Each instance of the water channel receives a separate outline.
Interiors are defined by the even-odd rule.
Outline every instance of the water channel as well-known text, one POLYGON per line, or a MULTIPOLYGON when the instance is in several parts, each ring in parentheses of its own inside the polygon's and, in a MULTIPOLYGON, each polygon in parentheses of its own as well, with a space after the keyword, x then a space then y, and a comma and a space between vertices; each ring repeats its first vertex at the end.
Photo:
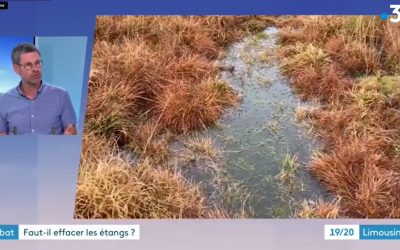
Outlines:
POLYGON ((265 31, 237 42, 227 48, 225 57, 218 62, 223 65, 233 66, 235 70, 221 72, 221 79, 229 83, 241 96, 241 102, 238 107, 229 109, 221 118, 218 126, 194 134, 187 138, 182 138, 172 145, 173 152, 181 157, 174 158, 179 168, 183 168, 185 177, 197 183, 201 183, 210 204, 220 204, 233 216, 242 216, 254 218, 290 218, 303 201, 326 195, 317 181, 313 179, 306 169, 306 165, 309 160, 313 150, 317 149, 319 145, 318 141, 309 134, 307 127, 295 120, 296 107, 309 105, 300 101, 295 95, 288 84, 288 80, 280 72, 278 62, 275 56, 277 48, 277 28, 269 28, 265 31), (196 140, 205 147, 207 141, 216 151, 203 157, 200 154, 189 161, 181 161, 185 151, 189 152, 188 145, 192 145, 196 140), (188 144, 189 139, 193 143, 188 144))

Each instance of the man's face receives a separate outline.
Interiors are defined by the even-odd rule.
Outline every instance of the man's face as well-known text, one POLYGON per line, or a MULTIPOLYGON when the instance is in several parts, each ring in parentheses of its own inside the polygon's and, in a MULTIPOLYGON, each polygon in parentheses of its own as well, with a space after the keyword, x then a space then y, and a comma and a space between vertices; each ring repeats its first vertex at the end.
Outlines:
POLYGON ((30 52, 32 53, 28 53, 22 54, 20 56, 20 60, 19 64, 15 64, 14 63, 13 68, 16 73, 20 75, 22 81, 23 81, 30 84, 35 84, 33 85, 39 84, 42 78, 42 67, 41 69, 42 63, 41 58, 37 52, 30 52))

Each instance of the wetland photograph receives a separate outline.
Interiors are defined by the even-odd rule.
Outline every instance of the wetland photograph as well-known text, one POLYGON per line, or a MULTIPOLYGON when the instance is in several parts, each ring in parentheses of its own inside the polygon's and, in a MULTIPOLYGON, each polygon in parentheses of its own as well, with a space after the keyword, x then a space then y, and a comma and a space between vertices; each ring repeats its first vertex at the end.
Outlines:
POLYGON ((294 218, 301 219, 324 218, 336 219, 349 218, 400 218, 400 26, 376 16, 249 16, 97 16, 96 22, 75 205, 75 219, 185 219, 294 218))

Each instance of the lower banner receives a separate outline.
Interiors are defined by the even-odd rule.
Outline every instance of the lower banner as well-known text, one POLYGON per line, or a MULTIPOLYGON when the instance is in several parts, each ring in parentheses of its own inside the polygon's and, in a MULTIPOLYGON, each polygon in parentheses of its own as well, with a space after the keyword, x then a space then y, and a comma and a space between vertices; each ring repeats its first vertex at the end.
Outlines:
POLYGON ((0 240, 139 240, 140 238, 139 225, 0 225, 0 240))

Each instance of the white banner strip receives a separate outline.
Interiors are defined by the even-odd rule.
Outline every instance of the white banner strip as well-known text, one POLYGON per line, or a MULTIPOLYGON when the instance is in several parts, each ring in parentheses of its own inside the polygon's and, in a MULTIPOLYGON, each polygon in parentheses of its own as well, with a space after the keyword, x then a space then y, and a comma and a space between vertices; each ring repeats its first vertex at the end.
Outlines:
POLYGON ((19 240, 139 240, 140 238, 139 225, 19 225, 19 240))

